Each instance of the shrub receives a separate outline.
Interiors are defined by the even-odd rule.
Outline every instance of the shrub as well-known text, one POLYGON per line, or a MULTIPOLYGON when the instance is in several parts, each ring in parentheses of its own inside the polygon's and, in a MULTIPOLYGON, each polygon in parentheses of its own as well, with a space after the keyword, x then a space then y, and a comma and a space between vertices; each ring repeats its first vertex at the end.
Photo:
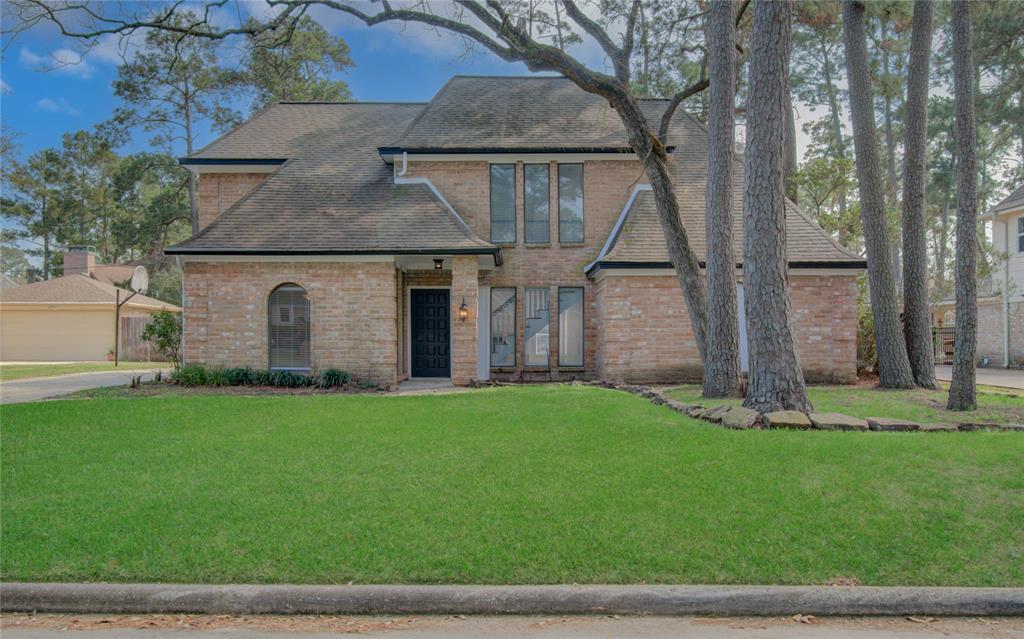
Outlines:
POLYGON ((271 372, 270 381, 272 386, 284 388, 298 388, 310 385, 314 381, 311 377, 287 371, 280 370, 271 372))
POLYGON ((249 385, 254 384, 256 372, 249 367, 237 367, 224 369, 224 374, 228 385, 234 386, 249 385))
POLYGON ((207 384, 207 371, 202 365, 196 364, 191 364, 176 369, 171 376, 172 381, 183 386, 201 386, 207 384))
POLYGON ((365 390, 378 388, 378 384, 373 380, 368 378, 363 379, 359 380, 358 387, 365 390))
POLYGON ((164 310, 153 314, 141 333, 141 339, 151 342, 160 354, 173 364, 176 369, 180 366, 179 352, 182 338, 182 324, 180 315, 164 310))
POLYGON ((351 382, 352 378, 350 373, 338 369, 330 368, 323 371, 319 377, 319 386, 323 388, 330 388, 343 386, 351 382))
POLYGON ((208 369, 206 373, 206 384, 210 386, 227 386, 232 385, 227 375, 226 369, 220 367, 208 369))
POLYGON ((270 370, 253 370, 250 377, 250 384, 257 386, 270 386, 274 385, 273 380, 273 374, 270 370))

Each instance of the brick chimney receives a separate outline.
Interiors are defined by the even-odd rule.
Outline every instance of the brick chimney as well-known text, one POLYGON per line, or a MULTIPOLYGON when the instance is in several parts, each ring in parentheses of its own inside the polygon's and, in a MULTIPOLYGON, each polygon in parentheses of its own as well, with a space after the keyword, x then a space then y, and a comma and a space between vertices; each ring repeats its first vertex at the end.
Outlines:
POLYGON ((92 246, 70 246, 64 254, 64 260, 63 264, 65 276, 76 274, 81 274, 89 276, 93 274, 96 261, 96 255, 92 246))

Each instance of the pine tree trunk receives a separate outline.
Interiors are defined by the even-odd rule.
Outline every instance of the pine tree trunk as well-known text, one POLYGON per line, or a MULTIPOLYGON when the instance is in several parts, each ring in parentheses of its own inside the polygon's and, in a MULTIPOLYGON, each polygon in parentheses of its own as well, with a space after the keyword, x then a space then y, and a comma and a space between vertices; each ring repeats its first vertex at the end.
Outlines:
MULTIPOLYGON (((886 155, 886 206, 887 212, 897 207, 897 178, 895 149, 896 144, 893 126, 893 117, 892 99, 887 87, 883 98, 884 132, 886 155)), ((898 231, 890 240, 889 250, 895 286, 897 290, 901 288, 903 279, 900 249, 900 239, 898 231)), ((882 57, 884 78, 888 81, 890 75, 890 58, 887 44, 888 40, 888 17, 884 15, 881 24, 881 40, 883 44, 883 53, 882 57)))
POLYGON ((903 261, 904 327, 909 359, 916 384, 922 387, 936 389, 937 385, 934 373, 934 360, 927 278, 927 257, 924 206, 925 194, 927 111, 929 63, 931 49, 933 8, 932 0, 914 0, 909 70, 907 83, 902 220, 903 226, 903 261))
POLYGON ((880 386, 887 388, 913 388, 914 382, 900 320, 890 258, 883 189, 875 133, 873 102, 868 64, 863 4, 854 0, 843 0, 843 25, 858 183, 867 257, 871 305, 875 328, 876 346, 879 368, 880 386))
POLYGON ((795 119, 791 98, 787 91, 786 108, 785 153, 784 175, 786 194, 791 201, 798 203, 799 196, 797 186, 793 178, 798 168, 795 119))
POLYGON ((784 173, 790 41, 791 2, 782 2, 758 2, 754 4, 749 50, 750 56, 743 212, 744 218, 744 271, 747 329, 749 348, 749 378, 745 406, 763 412, 787 409, 811 411, 792 333, 786 254, 784 173))
POLYGON ((947 408, 951 410, 971 410, 976 409, 975 376, 976 331, 977 325, 976 275, 976 220, 977 192, 976 157, 976 126, 974 108, 974 89, 970 8, 968 0, 954 0, 951 4, 951 19, 955 112, 954 130, 958 160, 957 185, 956 256, 956 307, 955 340, 950 390, 947 408))
POLYGON ((707 252, 706 259, 707 340, 703 382, 703 397, 740 396, 742 386, 739 347, 738 307, 733 242, 732 194, 734 150, 735 62, 735 11, 731 0, 716 0, 711 3, 707 29, 709 89, 708 146, 708 169, 705 218, 707 252))

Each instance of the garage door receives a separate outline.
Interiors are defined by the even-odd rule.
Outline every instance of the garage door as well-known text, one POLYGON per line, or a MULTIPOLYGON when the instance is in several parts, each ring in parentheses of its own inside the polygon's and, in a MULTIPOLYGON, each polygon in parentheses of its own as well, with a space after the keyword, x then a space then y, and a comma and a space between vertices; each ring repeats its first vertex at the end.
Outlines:
POLYGON ((0 356, 4 361, 105 361, 114 341, 113 310, 37 310, 13 311, 5 308, 0 317, 0 356))

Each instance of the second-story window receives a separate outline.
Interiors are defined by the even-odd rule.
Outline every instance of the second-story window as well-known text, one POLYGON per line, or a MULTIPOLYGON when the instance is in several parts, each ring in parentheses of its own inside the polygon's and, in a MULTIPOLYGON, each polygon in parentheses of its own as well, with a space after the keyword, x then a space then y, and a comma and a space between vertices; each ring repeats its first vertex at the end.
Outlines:
POLYGON ((584 241, 584 219, 583 164, 559 164, 558 168, 559 174, 558 190, 559 194, 559 241, 566 243, 576 243, 584 241))
POLYGON ((515 164, 491 164, 490 169, 490 219, 491 225, 490 238, 491 242, 514 244, 516 240, 516 197, 515 164))
POLYGON ((549 177, 549 166, 545 164, 525 164, 524 169, 524 175, 525 193, 524 197, 525 219, 525 243, 530 244, 544 244, 550 242, 549 203, 550 196, 549 177))
POLYGON ((1024 253, 1024 216, 1017 218, 1017 234, 1018 252, 1024 253))

